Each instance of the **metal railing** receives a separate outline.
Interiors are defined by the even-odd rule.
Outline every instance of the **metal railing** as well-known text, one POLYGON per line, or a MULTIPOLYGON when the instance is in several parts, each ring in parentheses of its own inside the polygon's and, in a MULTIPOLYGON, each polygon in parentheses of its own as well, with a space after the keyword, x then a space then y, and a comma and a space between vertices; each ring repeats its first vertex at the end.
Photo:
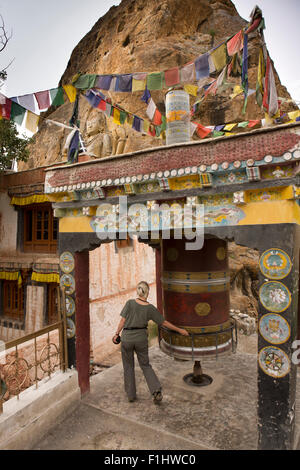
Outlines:
POLYGON ((4 343, 4 349, 0 356, 0 415, 3 411, 3 403, 16 395, 19 400, 20 393, 34 384, 38 389, 38 383, 46 377, 50 378, 53 373, 60 369, 64 372, 68 367, 67 347, 66 324, 65 299, 65 293, 58 288, 58 321, 37 331, 16 339, 4 343))
MULTIPOLYGON (((218 351, 219 343, 218 341, 219 335, 222 335, 227 332, 231 332, 232 353, 235 353, 237 348, 237 327, 235 319, 230 319, 230 326, 226 328, 222 329, 218 331, 197 333, 190 332, 191 344, 191 360, 194 361, 195 359, 195 350, 194 352, 195 337, 200 337, 215 336, 215 354, 218 359, 218 351)), ((158 336, 159 346, 161 350, 161 341, 163 338, 170 347, 172 352, 172 335, 180 335, 180 333, 174 331, 162 326, 159 326, 158 331, 158 336), (168 343, 162 336, 162 331, 167 332, 169 341, 168 343)), ((173 358, 175 356, 173 350, 173 358)))

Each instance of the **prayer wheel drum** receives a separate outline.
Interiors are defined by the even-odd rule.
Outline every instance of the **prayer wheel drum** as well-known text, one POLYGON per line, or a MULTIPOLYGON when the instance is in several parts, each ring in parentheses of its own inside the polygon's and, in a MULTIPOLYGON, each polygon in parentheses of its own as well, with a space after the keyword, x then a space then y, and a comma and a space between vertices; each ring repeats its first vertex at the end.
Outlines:
POLYGON ((163 331, 160 346, 163 352, 180 359, 196 360, 205 355, 216 354, 216 342, 218 354, 229 350, 231 346, 231 330, 222 332, 230 327, 229 311, 230 303, 229 299, 230 279, 228 268, 227 242, 216 238, 206 238, 202 250, 185 250, 185 240, 162 240, 162 280, 164 315, 165 319, 180 327, 184 328, 191 333, 201 333, 201 336, 193 335, 193 344, 191 335, 188 337, 163 331))
POLYGON ((190 141, 190 105, 189 94, 182 90, 171 90, 166 95, 166 116, 167 120, 166 129, 166 144, 168 145, 190 141))

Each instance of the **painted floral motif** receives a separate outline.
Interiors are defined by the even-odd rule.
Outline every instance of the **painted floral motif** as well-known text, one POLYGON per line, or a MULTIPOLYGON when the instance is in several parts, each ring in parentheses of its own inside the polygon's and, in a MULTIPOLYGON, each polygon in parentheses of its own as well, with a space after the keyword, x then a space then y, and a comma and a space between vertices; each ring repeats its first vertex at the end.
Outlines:
POLYGON ((263 306, 267 309, 278 313, 282 312, 288 308, 291 302, 291 295, 288 289, 285 285, 281 283, 276 281, 267 282, 262 285, 260 289, 259 294, 260 300, 263 306))

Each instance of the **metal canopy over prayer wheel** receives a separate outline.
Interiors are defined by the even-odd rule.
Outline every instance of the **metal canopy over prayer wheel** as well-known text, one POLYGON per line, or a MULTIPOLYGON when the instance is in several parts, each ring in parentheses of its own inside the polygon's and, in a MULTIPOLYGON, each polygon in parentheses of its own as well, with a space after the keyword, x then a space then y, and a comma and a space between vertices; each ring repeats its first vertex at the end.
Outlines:
POLYGON ((185 250, 186 240, 162 240, 162 282, 164 313, 165 319, 179 327, 184 328, 190 333, 189 337, 162 330, 161 335, 160 348, 166 353, 177 358, 189 360, 196 360, 203 356, 213 354, 225 352, 231 348, 231 322, 229 318, 229 309, 230 303, 229 299, 230 279, 228 265, 227 242, 216 238, 206 238, 202 250, 185 250))

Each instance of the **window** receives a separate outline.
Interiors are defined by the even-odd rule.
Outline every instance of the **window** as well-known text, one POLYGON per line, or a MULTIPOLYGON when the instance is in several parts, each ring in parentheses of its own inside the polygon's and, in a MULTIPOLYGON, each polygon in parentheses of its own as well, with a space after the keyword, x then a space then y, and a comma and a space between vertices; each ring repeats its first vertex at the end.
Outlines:
POLYGON ((28 206, 24 209, 24 252, 42 252, 55 253, 57 249, 58 229, 58 219, 54 217, 52 208, 50 204, 40 204, 36 205, 28 206))
POLYGON ((48 323, 49 325, 57 322, 58 320, 58 285, 53 283, 48 285, 48 306, 47 304, 48 310, 48 323))
POLYGON ((10 319, 19 321, 23 322, 24 318, 24 288, 18 286, 18 281, 3 281, 3 310, 4 316, 10 319))

